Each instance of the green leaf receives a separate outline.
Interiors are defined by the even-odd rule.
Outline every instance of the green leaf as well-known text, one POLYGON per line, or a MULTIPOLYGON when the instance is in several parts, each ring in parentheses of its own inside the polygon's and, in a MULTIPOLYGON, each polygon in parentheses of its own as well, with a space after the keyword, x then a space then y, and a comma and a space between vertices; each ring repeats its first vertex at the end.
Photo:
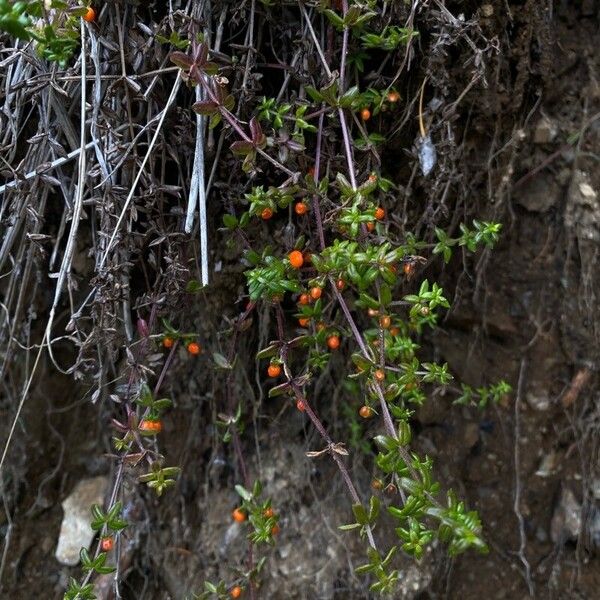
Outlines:
POLYGON ((192 105, 192 110, 201 115, 206 116, 211 116, 217 113, 219 109, 219 105, 215 102, 209 101, 199 101, 192 105))
POLYGON ((226 357, 219 353, 215 352, 213 354, 213 359, 216 365, 220 368, 224 369, 231 370, 233 367, 226 357))
POLYGON ((344 26, 344 22, 343 18, 333 11, 329 9, 323 11, 326 16, 331 23, 339 30, 343 30, 344 26))
POLYGON ((392 299, 392 293, 390 287, 385 283, 380 284, 380 298, 382 306, 387 306, 391 303, 392 299))
POLYGON ((370 523, 373 523, 377 518, 380 512, 380 508, 381 504, 379 498, 375 496, 370 497, 369 513, 368 517, 370 523))
POLYGON ((313 87, 309 86, 307 86, 304 88, 307 93, 315 102, 319 102, 323 101, 323 95, 317 90, 313 87))
POLYGON ((202 288, 203 287, 200 282, 194 279, 191 279, 186 285, 186 292, 189 293, 198 293, 202 288))
POLYGON ((270 358, 278 354, 280 345, 278 343, 274 343, 269 346, 259 351, 256 356, 257 359, 262 360, 260 359, 270 358))
POLYGON ((360 525, 367 525, 369 522, 368 516, 365 507, 361 504, 352 504, 352 510, 357 520, 360 525))
POLYGON ((252 500, 253 496, 251 492, 245 489, 242 485, 236 484, 235 486, 235 490, 238 494, 244 501, 249 502, 252 500))
POLYGON ((240 140, 232 143, 230 147, 231 151, 236 155, 241 156, 249 156, 253 152, 254 148, 253 144, 244 140, 240 140))
POLYGON ((290 384, 286 382, 286 383, 281 384, 270 389, 268 395, 270 398, 279 396, 280 395, 287 393, 291 390, 291 388, 290 384))
POLYGON ((238 220, 237 219, 234 215, 228 214, 224 214, 222 218, 224 225, 229 229, 235 229, 238 224, 238 220))
POLYGON ((359 94, 359 89, 357 86, 353 86, 346 91, 342 96, 339 101, 340 106, 346 108, 350 108, 355 100, 359 94))

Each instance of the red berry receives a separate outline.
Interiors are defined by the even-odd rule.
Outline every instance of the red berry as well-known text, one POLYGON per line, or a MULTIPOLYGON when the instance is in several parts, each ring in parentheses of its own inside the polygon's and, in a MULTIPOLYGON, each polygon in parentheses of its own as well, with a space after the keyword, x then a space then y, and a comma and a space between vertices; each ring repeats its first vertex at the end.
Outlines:
POLYGON ((293 250, 295 251, 290 252, 288 258, 290 263, 292 267, 298 269, 302 266, 304 262, 304 258, 301 252, 297 250, 293 250))
POLYGON ((382 220, 385 216, 385 211, 382 207, 378 207, 375 211, 375 218, 378 220, 382 220))
POLYGON ((88 7, 87 11, 83 17, 84 21, 88 22, 92 22, 95 21, 96 17, 96 13, 94 9, 92 7, 88 7))
POLYGON ((365 405, 364 405, 360 408, 359 413, 361 417, 366 419, 371 417, 373 414, 373 412, 371 408, 365 405))
POLYGON ((235 522, 240 523, 244 522, 247 518, 245 513, 239 508, 236 508, 232 513, 232 517, 235 522))
POLYGON ((261 218, 264 220, 268 220, 272 218, 273 216, 273 211, 272 209, 267 207, 262 210, 261 214, 261 218))
POLYGON ((310 298, 308 294, 304 293, 300 295, 299 300, 299 304, 304 305, 305 305, 309 304, 310 300, 310 298))
POLYGON ((340 341, 339 336, 335 335, 332 335, 327 338, 327 345, 329 349, 334 350, 338 349, 340 345, 340 341))
POLYGON ((173 344, 174 346, 174 342, 173 338, 166 336, 163 340, 163 346, 168 349, 172 348, 173 344))
POLYGON ((387 100, 391 103, 397 103, 400 98, 400 94, 396 91, 391 90, 387 95, 387 100))
POLYGON ((114 545, 114 541, 112 537, 110 536, 109 536, 102 537, 100 544, 102 552, 109 552, 113 549, 114 545))
POLYGON ((278 364, 272 363, 271 363, 268 368, 268 373, 269 377, 274 378, 278 377, 281 373, 281 368, 278 364))
POLYGON ((298 400, 296 404, 296 408, 301 412, 304 412, 306 408, 305 405, 305 404, 302 400, 298 400))
POLYGON ((294 207, 295 213, 300 216, 304 215, 306 214, 308 210, 308 206, 303 202, 297 202, 294 207))
POLYGON ((201 353, 201 349, 200 345, 196 342, 192 342, 188 343, 187 348, 188 352, 193 355, 198 355, 201 353))
POLYGON ((390 328, 391 323, 391 319, 388 315, 384 315, 382 316, 381 316, 379 321, 381 328, 386 329, 390 328))

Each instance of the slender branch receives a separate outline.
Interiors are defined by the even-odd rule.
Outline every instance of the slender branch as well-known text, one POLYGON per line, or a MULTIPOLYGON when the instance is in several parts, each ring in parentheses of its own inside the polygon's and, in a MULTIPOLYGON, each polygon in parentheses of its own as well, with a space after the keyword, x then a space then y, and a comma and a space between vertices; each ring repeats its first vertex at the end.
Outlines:
MULTIPOLYGON (((252 143, 252 140, 242 128, 234 115, 224 107, 220 105, 219 101, 211 87, 202 77, 200 83, 212 101, 219 105, 219 110, 224 119, 225 119, 244 141, 252 143)), ((295 177, 296 174, 261 149, 259 148, 255 148, 258 154, 260 155, 276 167, 291 177, 295 177)))
POLYGON ((525 375, 527 367, 527 358, 524 357, 521 361, 517 386, 514 410, 515 421, 514 428, 514 465, 515 471, 514 498, 513 509, 518 522, 520 541, 518 554, 525 571, 525 578, 528 588, 530 597, 534 597, 534 591, 533 582, 531 576, 531 568, 525 554, 526 546, 526 538, 524 520, 520 507, 521 499, 520 460, 520 412, 525 383, 525 375))
MULTIPOLYGON (((323 424, 318 417, 300 388, 294 380, 289 369, 287 362, 287 346, 283 345, 283 354, 282 358, 284 365, 284 372, 289 383, 294 393, 296 400, 303 403, 305 412, 315 428, 330 449, 330 454, 337 466, 345 482, 354 503, 357 504, 362 504, 359 496, 346 467, 342 459, 333 449, 334 443, 323 424)), ((279 340, 284 340, 283 318, 281 306, 278 303, 276 313, 279 340)), ((367 537, 372 548, 376 549, 375 541, 370 527, 366 526, 367 537)))
MULTIPOLYGON (((342 44, 342 50, 340 72, 340 92, 344 93, 345 72, 348 43, 349 28, 346 26, 344 26, 342 44)), ((343 14, 344 20, 348 10, 348 0, 342 0, 343 14)))

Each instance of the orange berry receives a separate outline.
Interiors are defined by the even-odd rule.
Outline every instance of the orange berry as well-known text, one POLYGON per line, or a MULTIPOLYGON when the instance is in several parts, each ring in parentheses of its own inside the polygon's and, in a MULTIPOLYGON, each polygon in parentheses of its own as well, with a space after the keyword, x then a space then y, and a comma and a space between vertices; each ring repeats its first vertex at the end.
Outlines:
POLYGON ((310 298, 308 294, 304 293, 300 295, 299 300, 299 304, 304 305, 305 305, 309 304, 310 300, 310 298))
POLYGON ((310 293, 311 299, 316 300, 320 298, 322 294, 322 289, 319 287, 314 286, 316 287, 311 288, 310 293))
POLYGON ((305 404, 302 400, 298 400, 296 404, 297 411, 304 412, 306 408, 305 405, 305 404))
POLYGON ((391 323, 391 319, 388 315, 384 315, 382 316, 381 316, 379 321, 381 328, 386 329, 390 328, 391 323))
POLYGON ((332 335, 327 338, 327 345, 329 349, 334 350, 338 349, 340 345, 340 341, 339 336, 335 335, 332 335))
POLYGON ((407 262, 403 264, 403 272, 406 276, 410 276, 412 274, 414 267, 413 263, 407 262))
POLYGON ((239 586, 235 586, 231 589, 230 593, 230 597, 234 599, 236 599, 240 597, 242 593, 242 588, 239 586))
POLYGON ((310 323, 310 319, 306 317, 305 317, 297 319, 300 326, 305 328, 308 327, 309 323, 310 323))
POLYGON ((290 252, 288 256, 289 261, 292 267, 298 269, 302 266, 304 262, 304 258, 301 252, 297 250, 293 250, 295 251, 290 252))
POLYGON ((370 232, 372 232, 375 228, 375 223, 371 221, 370 221, 366 223, 367 230, 370 232))
POLYGON ((377 207, 377 208, 375 211, 375 218, 378 220, 382 220, 385 216, 385 210, 381 207, 377 207))
POLYGON ((247 518, 245 513, 239 508, 236 508, 232 513, 232 517, 235 522, 240 523, 244 522, 247 518))
POLYGON ((371 486, 372 488, 377 490, 381 490, 383 486, 383 483, 378 479, 373 479, 371 486))
POLYGON ((268 220, 272 218, 274 213, 272 209, 267 207, 262 210, 261 214, 261 218, 264 220, 268 220))
POLYGON ((104 552, 109 552, 113 549, 114 545, 114 541, 112 537, 110 536, 106 536, 101 538, 100 547, 101 545, 101 550, 104 552))
POLYGON ((390 103, 394 103, 398 102, 400 98, 400 94, 396 91, 392 90, 387 94, 387 99, 390 103))
POLYGON ((268 373, 269 377, 274 378, 278 377, 281 373, 281 369, 280 365, 273 363, 271 363, 268 368, 268 373))
POLYGON ((371 183, 373 183, 377 181, 378 179, 377 175, 375 174, 370 174, 368 177, 368 181, 371 183))
POLYGON ((148 419, 143 419, 139 424, 138 429, 141 431, 154 434, 160 432, 162 428, 162 424, 158 420, 148 419))
POLYGON ((345 287, 346 285, 344 280, 340 278, 340 279, 337 280, 336 285, 337 289, 340 291, 342 291, 345 287))
POLYGON ((314 178, 315 172, 315 168, 316 167, 312 166, 308 169, 308 175, 314 178))
POLYGON ((371 115, 371 113, 369 109, 367 108, 363 108, 360 113, 360 115, 363 121, 366 121, 370 119, 371 115))
POLYGON ((164 347, 168 349, 173 347, 174 343, 174 342, 173 338, 169 337, 165 337, 162 342, 164 347))
POLYGON ((192 342, 188 343, 187 348, 188 352, 193 355, 198 355, 201 353, 201 349, 200 345, 196 342, 192 342))
POLYGON ((273 535, 277 535, 280 531, 280 527, 278 525, 274 525, 271 530, 271 534, 273 535))
POLYGON ((274 512, 273 508, 270 507, 266 509, 265 510, 263 514, 265 518, 269 518, 273 517, 275 513, 274 512))
POLYGON ((390 335, 396 337, 394 336, 398 336, 400 332, 399 328, 395 327, 392 327, 390 330, 390 335))
POLYGON ((301 216, 306 214, 308 210, 308 209, 307 205, 303 202, 297 202, 294 207, 294 210, 297 215, 301 216))
POLYGON ((92 22, 95 21, 96 17, 96 13, 94 9, 92 7, 88 7, 87 11, 83 17, 84 21, 88 22, 92 22))
POLYGON ((374 376, 377 381, 382 382, 385 380, 385 373, 382 369, 378 369, 374 372, 374 376))
POLYGON ((359 409, 359 414, 361 417, 366 419, 371 417, 373 414, 373 410, 368 406, 364 405, 359 409))

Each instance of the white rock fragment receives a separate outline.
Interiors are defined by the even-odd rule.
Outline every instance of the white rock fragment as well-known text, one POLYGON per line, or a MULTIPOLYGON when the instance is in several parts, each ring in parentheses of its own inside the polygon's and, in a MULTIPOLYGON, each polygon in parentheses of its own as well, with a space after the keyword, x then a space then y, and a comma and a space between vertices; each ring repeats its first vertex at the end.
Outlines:
POLYGON ((543 457, 537 470, 535 473, 535 475, 543 478, 548 477, 553 474, 558 464, 558 458, 557 454, 553 450, 543 457))
POLYGON ((569 488, 563 488, 559 503, 555 508, 551 523, 551 538, 556 543, 568 540, 573 540, 577 538, 581 531, 581 506, 574 494, 569 488))
POLYGON ((79 554, 82 547, 89 548, 95 534, 90 525, 91 519, 91 505, 97 504, 102 506, 109 482, 108 477, 100 476, 82 480, 77 484, 72 492, 62 503, 64 514, 55 555, 57 560, 64 565, 75 566, 79 561, 79 554))
POLYGON ((529 406, 533 409, 537 411, 544 411, 548 410, 551 406, 551 400, 545 392, 541 391, 533 391, 526 394, 526 400, 529 406))
POLYGON ((426 135, 425 137, 419 139, 418 146, 418 156, 422 172, 425 177, 429 175, 433 169, 437 161, 437 155, 435 147, 431 140, 430 136, 426 135))
POLYGON ((554 141, 558 133, 558 130, 555 123, 547 117, 542 117, 537 123, 534 129, 534 138, 533 140, 535 144, 548 144, 554 141))

